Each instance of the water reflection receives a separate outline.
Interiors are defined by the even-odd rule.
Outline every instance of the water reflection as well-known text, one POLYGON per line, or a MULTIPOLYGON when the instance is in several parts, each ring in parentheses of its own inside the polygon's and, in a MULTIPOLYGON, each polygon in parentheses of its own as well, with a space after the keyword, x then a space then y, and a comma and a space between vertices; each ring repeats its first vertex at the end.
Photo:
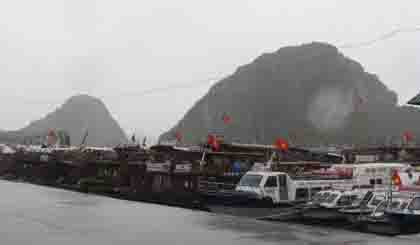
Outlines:
POLYGON ((230 244, 311 244, 416 244, 414 237, 396 238, 379 237, 373 235, 356 233, 330 228, 317 228, 293 224, 280 223, 276 224, 244 218, 222 215, 218 215, 202 212, 163 206, 119 200, 92 195, 78 193, 26 184, 0 181, 0 190, 3 194, 0 204, 0 211, 2 228, 0 232, 2 244, 58 244, 62 245, 71 244, 166 244, 199 245, 230 244))

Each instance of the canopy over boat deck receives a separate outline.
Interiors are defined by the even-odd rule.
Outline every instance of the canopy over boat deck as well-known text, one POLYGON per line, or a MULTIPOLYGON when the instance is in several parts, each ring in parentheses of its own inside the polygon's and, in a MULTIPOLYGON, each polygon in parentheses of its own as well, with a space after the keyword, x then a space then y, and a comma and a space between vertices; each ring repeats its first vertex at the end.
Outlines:
POLYGON ((345 157, 345 162, 349 163, 378 162, 408 162, 412 165, 416 166, 420 165, 420 147, 416 146, 378 146, 380 147, 375 147, 357 148, 344 150, 342 153, 345 157))

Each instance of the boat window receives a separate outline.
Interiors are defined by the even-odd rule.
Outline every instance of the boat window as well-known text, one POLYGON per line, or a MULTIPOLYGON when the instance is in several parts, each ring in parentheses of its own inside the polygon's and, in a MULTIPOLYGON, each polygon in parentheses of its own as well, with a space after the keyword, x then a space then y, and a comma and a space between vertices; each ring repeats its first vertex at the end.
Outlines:
POLYGON ((316 194, 320 191, 321 191, 321 188, 317 187, 315 188, 310 188, 311 199, 313 199, 316 194))
POLYGON ((402 203, 400 207, 398 208, 402 210, 406 208, 407 208, 408 204, 408 202, 403 202, 405 203, 402 203))
POLYGON ((349 205, 351 204, 350 197, 348 196, 341 196, 337 202, 337 205, 340 206, 349 205))
POLYGON ((329 193, 327 192, 323 192, 325 193, 316 193, 313 197, 313 201, 316 202, 323 202, 329 195, 329 193))
POLYGON ((330 195, 332 193, 327 192, 325 193, 324 193, 322 197, 322 201, 326 200, 330 195))
POLYGON ((286 175, 280 175, 279 178, 279 185, 283 187, 286 187, 287 185, 287 180, 286 175))
POLYGON ((316 202, 321 200, 323 196, 324 193, 318 193, 320 192, 316 193, 315 193, 312 198, 313 201, 316 202))
POLYGON ((381 179, 376 179, 376 184, 381 185, 383 184, 383 180, 381 179))
POLYGON ((258 187, 263 177, 262 175, 257 175, 247 174, 242 177, 238 185, 241 186, 258 187))
POLYGON ((338 196, 338 194, 332 194, 328 196, 325 200, 326 203, 333 203, 338 196))
POLYGON ((277 187, 277 178, 275 176, 272 176, 268 177, 268 178, 265 184, 265 187, 277 187))
POLYGON ((346 195, 342 195, 344 196, 341 196, 337 202, 337 205, 340 206, 344 206, 351 205, 355 199, 355 196, 357 199, 357 196, 353 195, 352 196, 346 195))
POLYGON ((420 210, 420 197, 416 198, 414 198, 410 204, 408 208, 410 210, 420 210))
POLYGON ((390 209, 397 209, 399 207, 400 203, 400 201, 393 201, 390 206, 390 209))
POLYGON ((375 211, 376 212, 384 212, 387 206, 388 202, 384 201, 382 202, 381 202, 375 211))
POLYGON ((384 199, 384 196, 375 196, 371 202, 370 205, 375 206, 379 205, 384 199))
POLYGON ((300 188, 296 189, 296 198, 294 199, 299 200, 304 200, 308 199, 309 195, 308 189, 306 188, 300 188))
POLYGON ((364 196, 360 202, 360 204, 365 205, 371 200, 374 195, 372 191, 368 191, 364 196))
POLYGON ((352 205, 353 204, 361 205, 359 204, 361 204, 363 200, 363 196, 356 195, 352 195, 351 198, 352 205))

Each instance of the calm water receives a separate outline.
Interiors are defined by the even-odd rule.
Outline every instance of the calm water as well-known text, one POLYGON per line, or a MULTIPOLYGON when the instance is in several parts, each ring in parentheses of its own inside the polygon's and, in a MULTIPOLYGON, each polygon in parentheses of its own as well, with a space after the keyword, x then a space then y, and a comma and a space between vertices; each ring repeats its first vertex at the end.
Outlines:
POLYGON ((412 236, 393 238, 350 232, 328 228, 317 228, 305 226, 255 221, 251 219, 231 217, 156 205, 118 200, 97 196, 77 193, 27 184, 0 181, 0 191, 2 195, 0 202, 0 242, 7 245, 28 244, 56 245, 79 244, 101 245, 106 244, 163 244, 202 245, 211 244, 215 245, 230 244, 234 245, 257 244, 317 244, 321 245, 338 244, 418 244, 419 236, 412 236))

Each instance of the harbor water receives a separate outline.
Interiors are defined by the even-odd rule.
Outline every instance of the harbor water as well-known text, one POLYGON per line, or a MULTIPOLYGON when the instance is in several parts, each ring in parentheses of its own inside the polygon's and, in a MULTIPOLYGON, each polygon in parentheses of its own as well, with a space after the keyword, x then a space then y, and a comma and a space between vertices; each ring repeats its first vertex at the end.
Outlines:
POLYGON ((169 245, 178 244, 182 245, 261 244, 308 244, 313 245, 320 244, 378 244, 382 245, 391 244, 418 244, 419 235, 399 237, 394 238, 354 232, 332 228, 307 226, 298 224, 272 223, 248 218, 223 215, 137 202, 133 202, 45 187, 30 184, 0 181, 0 191, 3 195, 0 199, 1 244, 13 245, 28 244, 56 245, 79 244, 101 245, 110 244, 150 244, 169 245))

